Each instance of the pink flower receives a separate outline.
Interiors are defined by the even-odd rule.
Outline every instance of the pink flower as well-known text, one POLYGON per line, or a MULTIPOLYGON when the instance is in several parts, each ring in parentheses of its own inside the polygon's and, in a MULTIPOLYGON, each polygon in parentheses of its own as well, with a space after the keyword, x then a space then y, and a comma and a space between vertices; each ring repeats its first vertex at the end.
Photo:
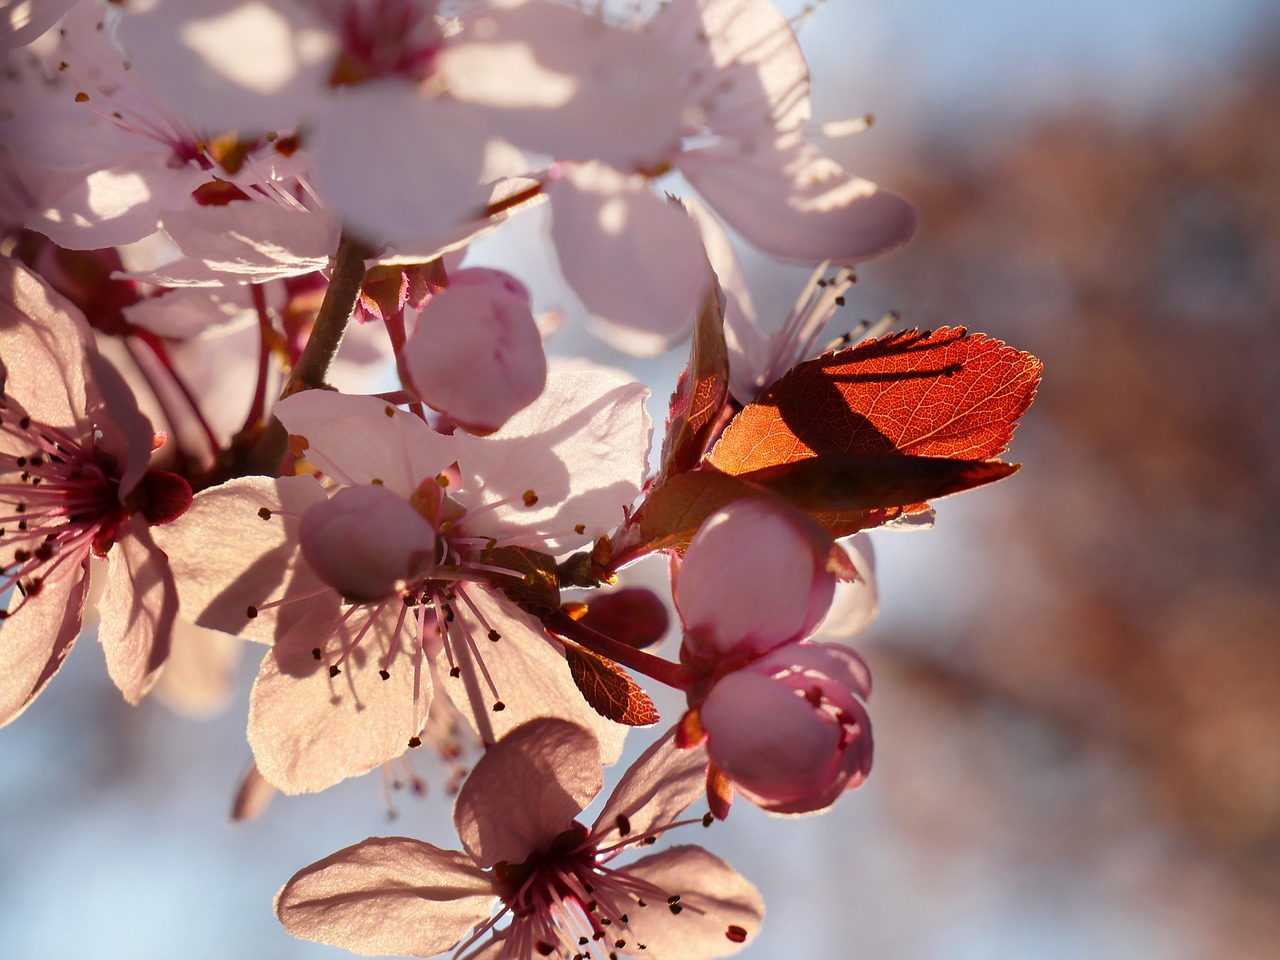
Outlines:
MULTIPOLYGON (((708 517, 691 542, 674 580, 675 601, 685 630, 680 659, 688 677, 688 712, 679 727, 683 744, 704 742, 713 768, 756 805, 775 813, 803 813, 823 809, 864 780, 871 766, 872 744, 869 719, 860 700, 870 696, 870 676, 860 657, 844 646, 806 642, 830 609, 836 577, 827 567, 832 543, 808 518, 765 500, 740 500, 708 517)), ((726 813, 731 795, 717 794, 713 775, 711 792, 717 815, 726 813)))
POLYGON ((278 893, 275 911, 290 934, 366 954, 432 955, 456 947, 466 959, 513 960, 542 956, 589 958, 627 956, 672 960, 721 957, 736 952, 759 928, 764 906, 754 887, 722 861, 696 846, 678 846, 622 866, 613 861, 629 846, 647 846, 673 825, 701 791, 705 759, 698 750, 676 750, 668 737, 653 745, 624 775, 590 829, 575 819, 601 789, 600 757, 594 738, 585 730, 560 720, 542 719, 515 729, 480 759, 459 794, 453 818, 465 851, 448 851, 408 838, 370 838, 299 871, 278 893))
POLYGON ((310 462, 341 487, 331 498, 316 477, 244 478, 201 492, 184 519, 166 531, 164 542, 175 561, 184 608, 201 625, 272 643, 250 697, 249 739, 263 777, 289 794, 317 790, 386 762, 418 743, 434 695, 446 694, 488 743, 532 716, 559 715, 598 731, 610 751, 620 749, 622 730, 599 717, 578 694, 559 646, 534 615, 507 598, 527 572, 509 546, 555 555, 591 542, 617 524, 641 487, 650 431, 642 386, 599 370, 550 375, 545 393, 488 437, 438 434, 422 420, 372 397, 353 397, 317 390, 294 395, 277 405, 278 415, 310 462))
POLYGON ((147 468, 154 436, 119 373, 98 355, 86 322, 73 306, 14 260, 0 260, 0 381, 3 385, 0 424, 0 549, 4 551, 0 591, 12 589, 0 646, 0 724, 19 715, 60 668, 80 632, 93 560, 101 562, 105 576, 99 631, 111 677, 131 704, 149 692, 167 655, 178 599, 165 555, 153 542, 150 525, 168 522, 183 512, 192 497, 186 482, 171 473, 147 468))

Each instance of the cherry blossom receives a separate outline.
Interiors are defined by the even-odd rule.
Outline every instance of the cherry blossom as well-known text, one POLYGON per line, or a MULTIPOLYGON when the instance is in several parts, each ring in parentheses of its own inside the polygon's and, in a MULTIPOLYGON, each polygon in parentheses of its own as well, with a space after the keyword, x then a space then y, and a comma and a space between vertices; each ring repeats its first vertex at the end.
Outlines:
POLYGON ((303 207, 288 191, 306 164, 302 157, 291 158, 263 139, 241 139, 226 128, 193 123, 176 112, 163 95, 164 85, 147 85, 115 41, 116 8, 93 0, 80 0, 60 22, 54 47, 43 57, 31 52, 9 70, 0 89, 9 106, 1 111, 4 140, 10 146, 19 177, 43 204, 27 224, 66 248, 91 249, 134 242, 153 233, 164 216, 250 196, 303 207))
POLYGON ((509 960, 537 956, 580 958, 635 956, 672 960, 721 957, 737 952, 758 930, 764 906, 755 888, 722 861, 695 846, 678 846, 622 866, 614 860, 629 847, 653 844, 700 794, 705 756, 698 750, 678 750, 667 737, 651 746, 624 775, 590 829, 575 819, 602 788, 599 750, 590 732, 560 720, 542 719, 517 728, 484 754, 459 792, 453 818, 465 851, 447 851, 411 838, 370 838, 301 870, 277 894, 276 912, 289 933, 363 954, 430 956, 456 947, 458 957, 509 960))
POLYGON ((198 624, 272 643, 251 696, 249 738, 263 776, 288 793, 316 790, 385 762, 416 745, 433 697, 445 692, 489 743, 528 717, 556 714, 598 730, 611 752, 620 746, 621 730, 596 715, 577 694, 559 646, 534 616, 506 596, 534 573, 527 550, 550 556, 584 545, 614 526, 640 489, 651 427, 643 409, 644 387, 601 370, 549 375, 544 394, 488 437, 442 436, 420 419, 377 399, 310 390, 279 402, 276 411, 311 464, 341 486, 331 500, 315 477, 243 478, 200 493, 186 517, 165 532, 164 544, 174 558, 185 610, 198 624))
POLYGON ((120 375, 97 352, 87 325, 72 305, 14 260, 0 260, 0 377, 4 390, 0 418, 0 548, 5 552, 0 590, 14 588, 5 614, 0 656, 0 722, 8 722, 22 712, 59 669, 80 633, 92 566, 99 565, 104 582, 98 631, 112 679, 129 701, 136 704, 152 687, 167 656, 177 608, 176 590, 164 554, 153 540, 151 525, 169 522, 184 511, 192 495, 181 477, 148 467, 154 436, 120 375))
POLYGON ((706 286, 704 259, 692 226, 647 190, 646 181, 672 170, 679 172, 723 219, 759 250, 786 260, 850 264, 871 259, 906 242, 915 228, 911 204, 844 170, 809 140, 803 126, 810 116, 807 67, 789 22, 767 0, 674 0, 633 28, 665 45, 683 80, 680 138, 642 163, 620 164, 598 153, 588 159, 551 151, 563 159, 607 162, 561 164, 546 186, 556 224, 552 233, 565 274, 594 318, 603 325, 603 335, 620 348, 643 354, 661 351, 686 334, 706 286), (649 317, 636 308, 637 298, 608 293, 627 289, 617 263, 628 263, 630 283, 659 289, 659 308, 649 317))
POLYGON ((716 813, 723 816, 732 795, 716 790, 717 773, 752 802, 774 813, 802 813, 825 809, 845 790, 859 786, 869 772, 873 752, 869 719, 860 701, 870 696, 870 675, 859 657, 843 645, 809 643, 807 639, 829 613, 836 577, 828 568, 829 541, 810 528, 808 519, 771 502, 741 499, 707 518, 690 544, 674 581, 675 602, 685 629, 680 658, 687 675, 689 712, 679 725, 682 743, 705 743, 713 771, 711 784, 716 813))

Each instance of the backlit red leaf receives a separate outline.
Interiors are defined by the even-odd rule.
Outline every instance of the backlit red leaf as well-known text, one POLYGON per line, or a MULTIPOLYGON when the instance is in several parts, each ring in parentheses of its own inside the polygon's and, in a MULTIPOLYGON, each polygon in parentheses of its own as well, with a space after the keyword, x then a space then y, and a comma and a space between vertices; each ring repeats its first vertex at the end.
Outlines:
POLYGON ((729 364, 724 329, 724 297, 718 283, 713 283, 704 300, 695 325, 689 360, 671 397, 659 473, 655 482, 660 484, 673 475, 692 469, 700 460, 728 399, 729 364))
POLYGON ((658 711, 644 690, 630 678, 622 668, 608 660, 573 644, 566 644, 566 659, 573 679, 589 705, 607 719, 629 726, 645 726, 659 721, 658 711))
POLYGON ((739 474, 826 454, 877 456, 897 454, 978 460, 996 456, 1008 446, 1016 423, 1033 399, 1043 365, 1036 358, 983 335, 946 327, 930 332, 911 331, 894 334, 800 364, 735 417, 710 454, 708 462, 727 473, 739 474))

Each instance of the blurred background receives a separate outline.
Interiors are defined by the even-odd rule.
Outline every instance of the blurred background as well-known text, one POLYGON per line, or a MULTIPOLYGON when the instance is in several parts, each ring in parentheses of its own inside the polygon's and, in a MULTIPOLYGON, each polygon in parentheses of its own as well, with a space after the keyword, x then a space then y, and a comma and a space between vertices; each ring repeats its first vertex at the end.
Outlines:
MULTIPOLYGON (((896 309, 907 326, 967 325, 1037 354, 1047 365, 1043 387, 1009 454, 1025 466, 1013 480, 940 503, 934 531, 876 534, 882 613, 857 642, 875 673, 876 768, 868 784, 824 816, 780 824, 741 803, 727 823, 687 839, 708 844, 762 888, 769 910, 762 936, 741 956, 943 960, 1002 958, 1274 958, 1280 936, 1280 368, 1280 14, 1264 0, 1025 3, 1012 0, 841 2, 820 8, 801 38, 811 59, 817 120, 876 114, 871 130, 828 146, 846 166, 915 202, 921 227, 909 247, 865 266, 833 333, 896 309)), ((388 823, 385 782, 375 774, 318 796, 276 800, 256 822, 229 825, 235 782, 250 761, 242 719, 259 651, 249 650, 230 706, 210 720, 177 719, 157 702, 126 708, 87 641, 59 678, 0 741, 0 952, 11 958, 340 957, 339 951, 289 939, 271 915, 272 894, 299 867, 370 835, 410 834, 451 848, 445 770, 420 762, 428 796, 392 790, 399 817, 388 823)), ((544 229, 534 214, 476 259, 507 263, 534 288, 540 308, 566 311, 565 344, 581 324, 551 262, 514 245, 544 229)), ((743 252, 759 312, 785 311, 806 275, 743 252)), ((664 397, 680 357, 634 368, 664 397)), ((624 359, 599 345, 593 355, 620 365, 624 359)))

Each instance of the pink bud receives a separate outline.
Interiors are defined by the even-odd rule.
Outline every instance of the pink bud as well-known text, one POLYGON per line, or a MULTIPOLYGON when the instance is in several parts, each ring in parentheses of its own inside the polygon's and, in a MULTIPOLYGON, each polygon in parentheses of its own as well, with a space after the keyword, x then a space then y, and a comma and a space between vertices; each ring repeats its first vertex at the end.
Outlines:
POLYGON ((302 553, 316 574, 350 600, 361 602, 376 601, 390 596, 402 581, 421 576, 435 559, 436 540, 433 528, 407 501, 381 486, 364 485, 343 489, 331 498, 311 506, 302 517, 299 532, 302 553))
POLYGON ((850 650, 833 645, 798 643, 786 645, 744 669, 727 674, 716 683, 698 709, 706 733, 709 758, 747 799, 775 813, 807 813, 827 808, 846 790, 860 785, 871 768, 872 740, 869 718, 857 697, 869 694, 869 679, 860 660, 850 650))
POLYGON ((471 433, 486 434, 497 430, 516 412, 533 402, 541 393, 546 381, 546 363, 541 338, 531 311, 527 292, 518 280, 496 271, 461 271, 452 285, 429 300, 400 355, 407 388, 415 392, 427 405, 447 415, 471 433))
POLYGON ((766 500, 739 500, 708 517, 688 547, 674 584, 675 602, 686 631, 681 657, 687 663, 713 664, 724 659, 758 656, 786 642, 804 638, 820 623, 832 601, 835 579, 825 566, 831 542, 811 527, 808 518, 766 500))

